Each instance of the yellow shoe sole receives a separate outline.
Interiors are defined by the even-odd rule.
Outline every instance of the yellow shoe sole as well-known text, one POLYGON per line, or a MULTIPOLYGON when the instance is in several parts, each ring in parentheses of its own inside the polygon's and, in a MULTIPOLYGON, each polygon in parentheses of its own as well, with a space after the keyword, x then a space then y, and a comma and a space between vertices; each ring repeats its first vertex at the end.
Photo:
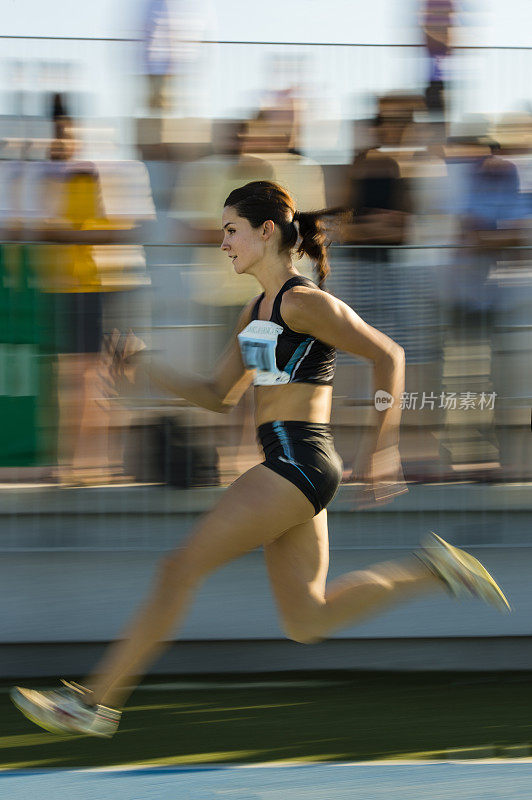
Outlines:
MULTIPOLYGON (((431 536, 437 541, 438 545, 444 548, 450 554, 451 558, 463 568, 462 577, 466 587, 472 593, 503 611, 511 612, 511 606, 502 590, 492 576, 478 560, 468 553, 450 544, 432 531, 431 536)), ((429 550, 430 550, 430 543, 426 543, 429 550)))

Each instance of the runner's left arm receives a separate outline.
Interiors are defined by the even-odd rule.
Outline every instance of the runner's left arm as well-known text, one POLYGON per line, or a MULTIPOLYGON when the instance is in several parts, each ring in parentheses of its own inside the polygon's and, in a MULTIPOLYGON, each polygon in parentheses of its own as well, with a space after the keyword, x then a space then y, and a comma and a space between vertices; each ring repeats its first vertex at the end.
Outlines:
POLYGON ((377 415, 374 449, 379 450, 397 446, 401 414, 400 399, 404 390, 405 370, 404 349, 383 333, 364 322, 346 303, 323 291, 301 286, 295 287, 283 297, 282 314, 286 322, 293 330, 310 335, 342 351, 365 358, 373 362, 374 372, 374 391, 382 390, 391 396, 390 405, 377 415))

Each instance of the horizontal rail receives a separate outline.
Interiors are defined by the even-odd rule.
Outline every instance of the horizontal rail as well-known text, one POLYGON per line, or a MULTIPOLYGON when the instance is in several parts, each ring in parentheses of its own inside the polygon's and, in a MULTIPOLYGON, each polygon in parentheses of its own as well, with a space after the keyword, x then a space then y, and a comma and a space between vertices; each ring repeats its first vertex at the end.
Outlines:
MULTIPOLYGON (((402 251, 415 250, 455 250, 478 249, 477 245, 435 244, 417 244, 395 245, 387 244, 332 244, 330 249, 341 250, 398 250, 402 251)), ((189 248, 206 247, 220 249, 218 244, 166 242, 136 242, 135 245, 150 248, 189 248)), ((52 246, 57 247, 60 243, 71 247, 73 243, 31 240, 0 240, 0 245, 19 245, 52 246)), ((532 245, 521 245, 493 248, 494 251, 525 251, 532 250, 532 245)), ((80 242, 75 244, 93 244, 90 242, 80 242)), ((164 264, 156 264, 157 267, 168 266, 164 264)), ((108 244, 113 247, 113 242, 108 244)), ((119 242, 115 246, 121 246, 119 242)))
MULTIPOLYGON (((407 49, 424 49, 424 43, 385 43, 363 42, 325 42, 291 41, 243 40, 183 39, 187 44, 212 45, 276 46, 303 47, 331 47, 354 48, 384 48, 407 49)), ((143 43, 144 39, 137 37, 93 37, 71 36, 13 35, 6 34, 0 35, 0 39, 17 40, 48 41, 73 41, 106 42, 143 43)), ((523 51, 532 50, 532 46, 496 45, 461 45, 453 48, 454 52, 467 50, 494 51, 523 51)))

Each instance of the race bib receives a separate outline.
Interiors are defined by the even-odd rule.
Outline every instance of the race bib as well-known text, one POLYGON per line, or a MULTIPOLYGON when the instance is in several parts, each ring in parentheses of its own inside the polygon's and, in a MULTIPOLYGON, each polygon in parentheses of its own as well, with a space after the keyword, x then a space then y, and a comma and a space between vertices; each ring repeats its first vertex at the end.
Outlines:
POLYGON ((276 349, 278 336, 282 333, 283 328, 275 323, 268 321, 253 320, 238 336, 243 360, 246 368, 255 370, 254 385, 272 385, 288 383, 290 379, 289 374, 278 369, 276 363, 276 349))

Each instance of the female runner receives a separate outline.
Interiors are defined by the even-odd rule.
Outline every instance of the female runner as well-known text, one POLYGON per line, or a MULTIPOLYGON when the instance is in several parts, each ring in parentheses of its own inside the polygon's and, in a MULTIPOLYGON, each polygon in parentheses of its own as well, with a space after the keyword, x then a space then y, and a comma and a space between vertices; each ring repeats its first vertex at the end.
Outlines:
POLYGON ((234 335, 214 376, 209 380, 174 372, 140 352, 129 359, 136 370, 143 364, 151 380, 172 393, 207 409, 223 412, 229 410, 235 396, 254 380, 258 437, 264 452, 264 461, 241 476, 227 489, 215 506, 201 517, 184 545, 163 557, 152 592, 119 641, 111 645, 85 687, 65 682, 62 688, 42 692, 15 687, 11 697, 24 714, 46 729, 63 734, 69 732, 111 737, 117 728, 121 709, 134 681, 138 680, 172 637, 200 583, 217 568, 262 545, 269 576, 286 635, 299 643, 315 643, 335 630, 415 595, 444 586, 455 595, 467 592, 503 608, 510 608, 500 588, 476 559, 433 535, 415 556, 351 572, 327 585, 328 557, 327 506, 335 494, 341 478, 341 462, 335 451, 329 425, 336 347, 374 362, 374 388, 389 393, 395 402, 377 414, 373 456, 366 475, 375 499, 385 499, 403 488, 398 442, 400 412, 399 398, 404 386, 404 352, 393 340, 364 323, 351 308, 322 289, 328 268, 322 219, 333 212, 297 212, 291 195, 274 183, 259 181, 234 190, 226 200, 222 218, 223 238, 222 249, 233 262, 235 273, 254 275, 264 291, 243 309, 234 335), (315 260, 318 285, 300 275, 291 260, 295 248, 300 256, 305 253, 315 260))

